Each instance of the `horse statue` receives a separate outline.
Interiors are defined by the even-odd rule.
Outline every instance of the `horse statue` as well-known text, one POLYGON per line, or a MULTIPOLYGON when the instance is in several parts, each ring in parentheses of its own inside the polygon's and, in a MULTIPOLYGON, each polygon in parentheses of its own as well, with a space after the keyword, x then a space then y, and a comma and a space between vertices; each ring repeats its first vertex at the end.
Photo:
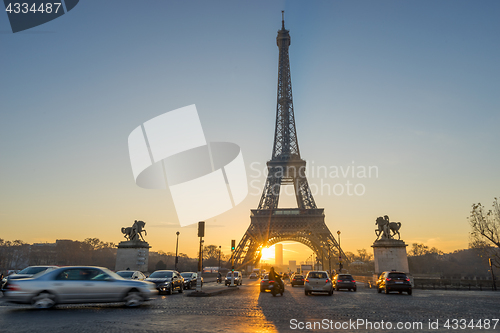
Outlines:
POLYGON ((389 225, 390 230, 394 233, 391 236, 391 238, 395 238, 394 237, 397 233, 398 237, 398 240, 400 240, 400 235, 399 230, 401 226, 401 222, 390 222, 389 225))
POLYGON ((142 234, 143 231, 147 237, 147 233, 145 229, 144 230, 145 225, 145 221, 139 221, 135 220, 133 226, 131 227, 123 227, 121 228, 121 232, 123 233, 125 238, 130 241, 134 241, 135 240, 140 241, 141 238, 145 243, 145 240, 142 234))
POLYGON ((390 234, 388 228, 389 223, 388 220, 383 217, 378 217, 375 224, 378 225, 378 229, 375 230, 375 232, 377 236, 377 241, 380 237, 383 239, 390 239, 390 234))
POLYGON ((379 238, 384 239, 393 239, 396 234, 398 235, 398 240, 400 239, 400 235, 399 230, 401 227, 401 222, 391 222, 390 223, 389 218, 386 214, 384 217, 378 217, 376 220, 376 224, 378 225, 378 229, 374 230, 377 236, 377 241, 379 238))

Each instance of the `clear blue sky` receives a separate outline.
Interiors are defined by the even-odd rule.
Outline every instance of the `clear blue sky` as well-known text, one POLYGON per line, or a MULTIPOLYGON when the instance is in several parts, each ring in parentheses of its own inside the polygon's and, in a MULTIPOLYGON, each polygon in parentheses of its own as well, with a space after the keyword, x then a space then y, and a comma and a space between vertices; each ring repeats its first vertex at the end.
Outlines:
MULTIPOLYGON (((175 231, 181 230, 181 252, 196 255, 196 229, 189 227, 180 230, 169 192, 141 189, 134 184, 128 153, 127 137, 136 126, 165 112, 195 103, 208 141, 228 141, 241 145, 250 181, 257 176, 249 165, 259 162, 261 170, 271 155, 275 116, 278 51, 275 40, 281 21, 281 9, 286 11, 286 26, 291 35, 290 57, 297 130, 302 157, 314 166, 378 166, 378 178, 323 179, 329 184, 362 183, 367 191, 363 196, 315 194, 316 204, 325 208, 326 222, 332 232, 342 230, 342 243, 347 251, 370 247, 374 239, 375 217, 387 214, 394 221, 402 221, 401 237, 407 242, 423 242, 446 251, 467 247, 469 229, 467 219, 472 203, 480 202, 490 207, 494 197, 500 195, 499 158, 500 90, 500 3, 496 1, 247 1, 193 1, 85 0, 59 19, 21 33, 11 33, 6 13, 0 14, 0 216, 3 239, 36 242, 95 237, 116 243, 123 239, 119 229, 140 218, 145 221, 152 250, 175 251, 175 231)), ((249 212, 257 207, 264 178, 259 178, 260 191, 250 189, 250 195, 235 209, 207 221, 207 244, 223 245, 227 252, 232 238, 239 241, 250 223, 249 212)), ((320 185, 321 179, 310 176, 309 183, 320 185)))

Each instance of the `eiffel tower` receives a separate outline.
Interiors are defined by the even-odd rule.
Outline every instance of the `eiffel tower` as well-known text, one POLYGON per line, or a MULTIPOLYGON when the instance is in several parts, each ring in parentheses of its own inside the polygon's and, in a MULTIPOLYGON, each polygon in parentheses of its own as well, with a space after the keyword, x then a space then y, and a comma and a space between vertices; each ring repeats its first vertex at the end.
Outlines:
POLYGON ((337 265, 339 256, 346 260, 347 258, 331 233, 324 221, 324 209, 317 207, 308 184, 305 173, 306 161, 301 159, 296 131, 293 107, 290 67, 288 50, 291 42, 289 31, 285 29, 284 18, 282 16, 282 27, 277 36, 277 45, 279 49, 279 61, 276 121, 274 142, 271 160, 267 162, 268 174, 265 186, 257 209, 251 211, 251 223, 249 227, 234 252, 235 267, 242 270, 247 270, 256 266, 260 260, 262 248, 284 241, 293 241, 302 243, 312 249, 316 255, 317 263, 321 262, 323 269, 330 268, 325 263, 330 263, 332 257, 337 265), (278 205, 281 185, 294 185, 297 208, 278 209, 278 205))

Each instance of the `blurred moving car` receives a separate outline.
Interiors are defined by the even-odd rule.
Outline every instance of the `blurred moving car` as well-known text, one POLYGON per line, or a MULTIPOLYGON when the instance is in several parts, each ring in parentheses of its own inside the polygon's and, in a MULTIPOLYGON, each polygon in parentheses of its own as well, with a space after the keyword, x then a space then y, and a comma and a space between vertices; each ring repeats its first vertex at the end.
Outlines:
MULTIPOLYGON (((234 285, 242 285, 242 275, 240 271, 234 271, 234 285)), ((225 280, 225 286, 227 286, 231 284, 232 277, 232 273, 231 271, 227 273, 225 280)))
MULTIPOLYGON (((184 279, 184 289, 191 289, 194 287, 196 287, 197 283, 198 274, 194 272, 184 272, 180 274, 184 279)), ((201 277, 201 286, 203 286, 203 277, 201 277)))
POLYGON ((139 271, 124 270, 116 272, 116 274, 120 275, 122 278, 130 280, 137 280, 142 281, 146 280, 146 276, 141 272, 139 271))
POLYGON ((378 293, 382 293, 382 289, 387 294, 392 291, 396 291, 400 293, 407 292, 410 296, 412 293, 412 289, 410 280, 404 272, 392 271, 387 271, 382 273, 376 283, 377 285, 377 289, 378 293))
POLYGON ((106 268, 85 266, 79 267, 73 266, 71 267, 63 267, 25 279, 10 281, 4 294, 7 302, 26 304, 31 304, 37 308, 51 308, 57 304, 123 302, 128 306, 137 306, 151 299, 157 292, 153 283, 126 280, 106 268))
POLYGON ((294 287, 296 285, 304 285, 305 281, 304 276, 300 274, 293 274, 290 280, 291 286, 294 287))
POLYGON ((355 292, 357 289, 356 282, 352 275, 348 274, 337 274, 333 279, 332 284, 336 291, 338 291, 341 289, 346 289, 350 291, 352 290, 355 292))
POLYGON ((173 293, 173 291, 177 289, 179 293, 182 293, 184 289, 184 279, 179 272, 171 270, 159 270, 152 273, 145 281, 153 282, 160 293, 164 292, 169 295, 173 293))
POLYGON ((305 283, 304 288, 306 296, 314 292, 326 292, 329 296, 333 295, 333 288, 331 280, 328 276, 328 273, 325 271, 309 271, 305 279, 305 283))
POLYGON ((37 274, 51 271, 58 268, 58 266, 30 266, 22 270, 17 273, 14 273, 3 278, 1 284, 1 291, 5 291, 7 287, 8 282, 12 280, 22 279, 26 278, 30 278, 37 274))
POLYGON ((249 275, 249 279, 257 279, 258 277, 256 273, 252 273, 249 275))

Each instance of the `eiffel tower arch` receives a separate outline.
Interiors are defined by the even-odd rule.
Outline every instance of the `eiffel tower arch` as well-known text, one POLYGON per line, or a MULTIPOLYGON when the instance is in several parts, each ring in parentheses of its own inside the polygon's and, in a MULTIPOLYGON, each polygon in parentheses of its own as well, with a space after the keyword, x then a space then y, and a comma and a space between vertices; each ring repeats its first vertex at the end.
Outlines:
POLYGON ((340 255, 343 260, 348 260, 325 223, 324 209, 317 207, 306 178, 306 161, 301 159, 294 118, 291 78, 288 50, 291 42, 289 31, 285 27, 283 17, 281 30, 278 31, 277 44, 279 51, 278 84, 275 135, 271 160, 267 162, 268 173, 265 186, 257 209, 251 211, 251 222, 249 227, 233 253, 235 265, 238 269, 245 270, 256 266, 260 260, 262 248, 284 241, 293 241, 301 243, 309 247, 315 252, 318 262, 322 262, 324 270, 332 258, 336 264, 340 255), (278 208, 279 197, 281 186, 293 186, 297 204, 297 208, 278 208))

